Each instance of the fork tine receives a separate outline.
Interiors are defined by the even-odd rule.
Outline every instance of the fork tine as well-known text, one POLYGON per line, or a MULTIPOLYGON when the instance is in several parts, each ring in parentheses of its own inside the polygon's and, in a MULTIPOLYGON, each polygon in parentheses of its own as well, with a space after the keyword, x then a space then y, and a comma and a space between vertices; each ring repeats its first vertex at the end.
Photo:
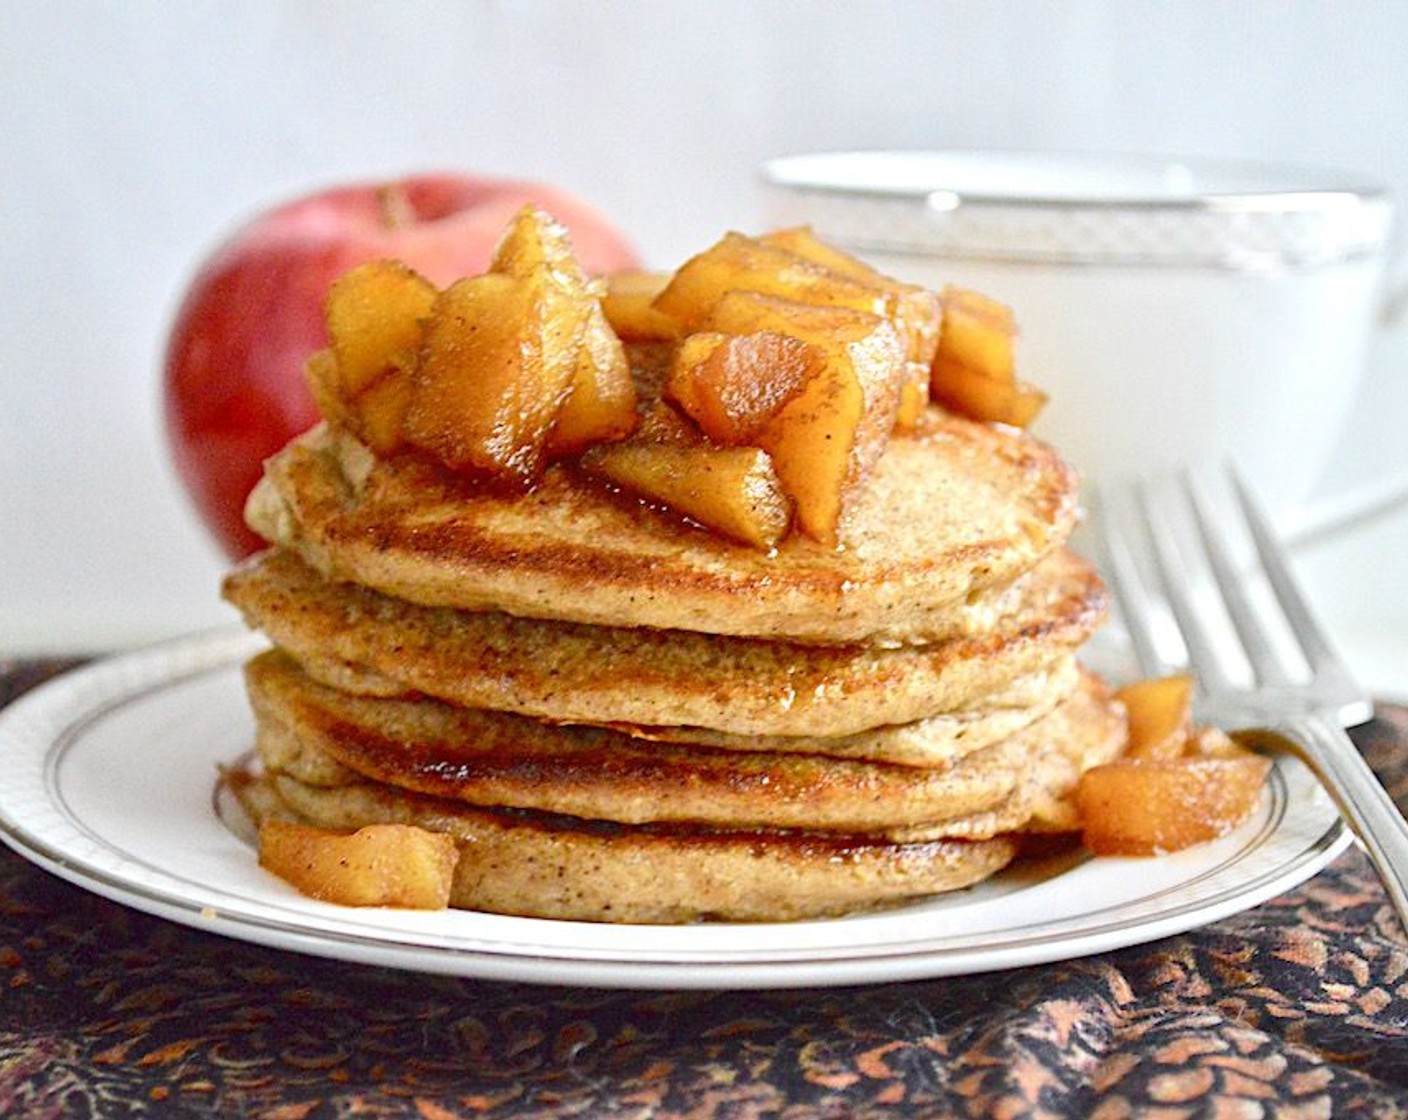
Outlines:
MULTIPOLYGON (((1194 482, 1191 472, 1184 472, 1183 484, 1210 570, 1218 587, 1228 614, 1242 643, 1244 652, 1258 682, 1274 685, 1286 685, 1290 679, 1244 588, 1244 582, 1230 558, 1229 551, 1222 533, 1215 529, 1206 500, 1194 482)), ((1257 544, 1259 552, 1263 550, 1264 539, 1257 544)))
POLYGON ((1198 685, 1205 692, 1219 691, 1231 687, 1217 644, 1209 633, 1195 604, 1187 581, 1180 575, 1182 562, 1165 527, 1161 529, 1161 523, 1168 520, 1156 515, 1152 507, 1154 502, 1148 481, 1138 487, 1139 508, 1162 589, 1188 649, 1190 663, 1197 666, 1198 685))
POLYGON ((1112 496, 1106 488, 1095 492, 1096 522, 1106 561, 1105 577, 1111 590, 1141 670, 1149 676, 1161 675, 1169 667, 1157 648, 1152 618, 1144 606, 1148 597, 1143 591, 1143 579, 1139 571, 1129 542, 1119 526, 1130 522, 1115 510, 1112 496))
POLYGON ((1321 688, 1330 690, 1340 726, 1353 726, 1371 717, 1375 708, 1368 695, 1358 684, 1331 644, 1301 592, 1265 515, 1242 479, 1232 471, 1231 483, 1257 550, 1262 569, 1278 600, 1286 619, 1316 682, 1321 688))
POLYGON ((1284 557, 1266 516, 1236 470, 1229 470, 1230 481, 1257 551, 1259 561, 1312 671, 1318 674, 1333 673, 1343 675, 1340 661, 1307 603, 1284 557))

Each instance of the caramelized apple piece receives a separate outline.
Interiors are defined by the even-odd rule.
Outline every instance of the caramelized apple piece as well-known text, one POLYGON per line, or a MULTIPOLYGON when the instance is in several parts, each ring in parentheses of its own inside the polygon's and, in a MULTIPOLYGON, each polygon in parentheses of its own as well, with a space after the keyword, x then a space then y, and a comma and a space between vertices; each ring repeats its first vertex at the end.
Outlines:
POLYGON ((348 427, 349 407, 343 395, 336 358, 329 347, 312 354, 304 365, 305 380, 320 415, 334 425, 348 427))
POLYGON ((1187 674, 1176 674, 1158 678, 1143 679, 1126 685, 1117 690, 1116 696, 1126 707, 1129 728, 1125 757, 1161 760, 1175 759, 1185 754, 1193 727, 1192 710, 1193 678, 1187 674))
POLYGON ((674 341, 679 335, 679 326, 674 319, 655 308, 653 302, 670 280, 669 274, 646 272, 626 272, 611 275, 606 281, 606 290, 601 299, 603 310, 613 330, 625 342, 674 341))
POLYGON ((851 280, 880 290, 885 294, 888 312, 905 343, 908 361, 920 364, 926 372, 925 385, 927 399, 927 370, 935 357, 940 336, 942 309, 938 294, 919 286, 901 282, 885 275, 864 262, 818 239, 810 228, 803 226, 773 231, 759 238, 764 243, 785 249, 851 280))
POLYGON ((1081 778, 1076 799, 1087 849, 1102 854, 1144 855, 1175 850, 1214 838, 1241 823, 1255 808, 1271 762, 1246 748, 1220 729, 1194 725, 1191 710, 1193 679, 1185 673, 1137 681, 1117 690, 1129 717, 1129 738, 1124 758, 1088 770, 1081 778))
POLYGON ((702 329, 717 302, 732 291, 752 291, 801 302, 856 310, 886 317, 888 309, 885 293, 872 286, 851 280, 785 249, 736 233, 729 233, 715 245, 687 261, 675 273, 653 304, 655 309, 678 322, 686 332, 702 329))
POLYGON ((357 397, 348 426, 375 454, 388 455, 404 444, 403 425, 413 390, 412 378, 409 369, 398 368, 394 374, 389 374, 368 384, 357 397))
POLYGON ((425 324, 403 425, 406 440, 432 453, 452 469, 530 483, 551 457, 571 454, 597 440, 620 438, 635 422, 635 395, 624 353, 599 307, 597 285, 586 278, 572 253, 567 230, 540 209, 526 205, 517 214, 494 251, 490 273, 462 280, 438 295, 425 324))
POLYGON ((823 358, 819 371, 758 433, 757 443, 770 454, 784 491, 793 501, 800 530, 823 544, 835 544, 846 506, 866 480, 893 427, 906 367, 901 340, 888 319, 850 308, 809 305, 750 291, 731 291, 716 302, 703 327, 731 335, 770 331, 791 335, 817 347, 823 358))
POLYGON ((392 261, 373 261, 354 267, 331 284, 326 301, 326 320, 332 349, 344 388, 353 398, 363 387, 384 375, 389 367, 408 364, 419 345, 422 321, 428 316, 437 294, 434 285, 406 265, 392 261))
POLYGON ((1048 400, 1047 394, 1034 386, 1020 381, 1005 382, 986 377, 969 367, 950 362, 941 355, 932 366, 930 392, 936 401, 953 412, 979 421, 1002 423, 1021 428, 1028 427, 1038 416, 1048 400))
POLYGON ((1082 776, 1075 795, 1083 824, 1082 842, 1088 850, 1103 855, 1151 855, 1179 850, 1221 836, 1248 818, 1258 803, 1271 761, 1245 750, 1231 757, 1194 757, 1165 760, 1144 758, 1120 760, 1092 768, 1082 776))
POLYGON ((571 393, 590 301, 577 299, 552 280, 550 267, 542 264, 523 277, 494 272, 465 279, 440 292, 426 326, 403 430, 408 441, 432 453, 452 469, 492 475, 528 483, 543 469, 547 441, 559 413, 571 393))
POLYGON ((568 229, 542 210, 530 205, 521 208, 499 243, 491 261, 491 271, 524 278, 545 274, 548 317, 583 322, 568 394, 544 443, 543 456, 549 460, 575 455, 592 444, 621 438, 630 432, 636 423, 636 394, 625 352, 601 309, 598 297, 605 288, 600 282, 589 281, 573 254, 568 229))
POLYGON ((583 467, 640 496, 659 501, 709 529, 755 547, 770 548, 786 533, 791 510, 766 451, 752 447, 716 447, 702 441, 693 443, 631 441, 595 447, 582 457, 583 467))
MULTIPOLYGON (((573 385, 601 377, 619 376, 622 372, 612 333, 599 311, 600 282, 588 280, 573 254, 568 229, 542 210, 528 204, 520 209, 496 247, 489 270, 538 284, 541 294, 544 329, 543 342, 545 361, 574 364, 573 385), (586 344, 590 329, 592 353, 583 359, 578 350, 586 344)), ((599 392, 608 399, 621 395, 620 386, 602 385, 599 392)), ((584 395, 591 395, 597 390, 591 385, 584 385, 584 395)))
POLYGON ((931 391, 933 398, 951 410, 974 419, 1026 427, 1036 418, 1048 399, 1045 393, 1015 377, 1015 323, 1010 308, 998 301, 966 289, 948 286, 942 294, 943 318, 937 352, 932 366, 931 391))
POLYGON ((969 289, 948 285, 942 291, 942 325, 938 353, 955 363, 994 380, 1011 382, 1015 377, 1015 352, 1016 322, 1011 308, 997 300, 969 289))
POLYGON ((349 429, 380 454, 389 453, 401 444, 401 424, 410 394, 410 367, 414 362, 423 327, 437 296, 430 282, 406 266, 393 261, 374 261, 355 267, 332 283, 326 302, 326 319, 330 340, 331 361, 319 358, 307 374, 324 417, 349 429))
POLYGON ((388 906, 418 909, 444 909, 448 904, 459 852, 452 837, 403 824, 370 825, 349 834, 278 820, 267 820, 259 827, 259 864, 312 898, 349 906, 388 906))
POLYGON ((779 410, 799 394, 809 380, 819 374, 825 357, 820 349, 796 337, 770 330, 740 335, 727 335, 716 332, 699 332, 686 337, 676 351, 664 387, 665 396, 676 403, 712 440, 725 445, 753 443, 763 428, 774 419, 779 410))
POLYGON ((491 258, 489 271, 526 278, 545 266, 548 270, 550 280, 576 292, 582 292, 586 288, 587 279, 574 255, 568 230, 543 210, 530 204, 520 208, 498 242, 491 258))
POLYGON ((594 302, 588 310, 581 347, 571 381, 570 391, 547 438, 544 453, 549 461, 576 455, 594 444, 618 440, 630 434, 637 424, 637 394, 628 359, 621 342, 607 321, 601 306, 594 302))

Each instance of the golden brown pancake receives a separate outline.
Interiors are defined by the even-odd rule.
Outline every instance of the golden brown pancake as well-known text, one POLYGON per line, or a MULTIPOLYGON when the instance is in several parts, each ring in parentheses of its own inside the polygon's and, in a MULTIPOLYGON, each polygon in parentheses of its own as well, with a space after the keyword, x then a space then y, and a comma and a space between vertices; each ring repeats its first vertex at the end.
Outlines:
POLYGON ((704 727, 734 735, 836 737, 983 707, 986 699, 1023 677, 1054 672, 1092 634, 1105 614, 1105 592, 1090 564, 1060 549, 1023 580, 988 632, 938 643, 891 648, 806 645, 675 631, 615 628, 520 618, 506 614, 417 606, 352 585, 328 581, 287 552, 272 552, 227 577, 224 595, 320 680, 353 692, 423 694, 461 705, 511 711, 560 722, 667 727, 704 727))
MULTIPOLYGON (((710 746, 728 750, 800 752, 921 767, 940 766, 1016 732, 1043 716, 1070 694, 1078 678, 1078 663, 1072 655, 1034 673, 1021 676, 983 697, 980 706, 899 724, 887 724, 855 733, 834 737, 740 734, 687 725, 676 726, 602 722, 582 725, 605 727, 639 739, 710 746)), ((319 683, 354 695, 408 698, 404 685, 344 662, 322 661, 315 654, 300 663, 305 672, 319 683)))
POLYGON ((830 917, 964 888, 991 876, 1014 858, 1019 844, 1012 838, 895 843, 872 838, 791 831, 743 831, 655 825, 615 825, 531 812, 485 809, 369 783, 327 789, 305 784, 287 776, 231 774, 236 793, 255 821, 275 816, 342 831, 381 822, 407 823, 455 836, 461 850, 449 901, 453 907, 533 917, 588 921, 671 924, 704 920, 783 921, 830 917))
POLYGON ((320 572, 412 602, 619 627, 639 626, 825 643, 931 641, 965 631, 964 606, 972 597, 1014 579, 1061 546, 1077 522, 1077 486, 1074 474, 1050 448, 1019 431, 965 420, 931 407, 912 434, 893 437, 849 516, 842 548, 824 548, 793 533, 772 553, 741 545, 685 523, 676 515, 625 498, 560 466, 551 468, 532 491, 508 496, 451 475, 422 457, 408 454, 379 460, 353 439, 320 425, 273 457, 247 506, 247 520, 266 539, 295 551, 320 572))
POLYGON ((1042 717, 1072 693, 1079 678, 1079 664, 1073 655, 1035 673, 1021 676, 982 698, 981 705, 900 724, 888 724, 847 735, 831 737, 733 734, 709 728, 629 724, 604 724, 631 736, 652 741, 686 743, 745 751, 795 751, 921 767, 941 766, 1017 732, 1042 717))
POLYGON ((258 730, 258 747, 267 766, 322 785, 367 779, 415 792, 481 805, 527 809, 623 823, 691 823, 734 828, 804 828, 810 831, 869 832, 927 838, 945 835, 945 821, 1001 811, 990 819, 993 828, 1016 828, 1024 821, 1025 795, 1060 780, 1068 789, 1081 769, 1064 761, 1108 754, 1123 738, 1123 718, 1102 685, 1086 676, 1075 694, 1047 717, 1014 736, 938 768, 921 769, 792 753, 737 752, 682 744, 647 743, 606 729, 552 725, 510 714, 452 707, 439 702, 355 697, 317 685, 284 654, 274 650, 254 658, 246 672, 258 730))

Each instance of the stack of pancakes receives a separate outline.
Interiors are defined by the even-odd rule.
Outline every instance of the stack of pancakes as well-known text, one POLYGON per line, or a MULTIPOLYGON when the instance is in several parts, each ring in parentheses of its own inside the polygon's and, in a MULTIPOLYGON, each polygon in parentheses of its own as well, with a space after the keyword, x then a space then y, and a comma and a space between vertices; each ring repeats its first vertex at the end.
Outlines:
POLYGON ((894 436, 848 516, 843 548, 824 547, 794 534, 769 553, 733 542, 555 465, 530 492, 506 495, 459 478, 415 453, 378 458, 340 430, 321 425, 271 459, 247 509, 250 523, 274 546, 227 577, 225 595, 274 645, 247 667, 260 763, 239 785, 252 812, 340 829, 393 820, 451 834, 461 847, 451 905, 521 915, 601 921, 783 920, 834 915, 961 888, 990 876, 1014 858, 1024 834, 1074 826, 1070 795, 1082 770, 1116 756, 1125 741, 1123 709, 1075 657, 1104 616, 1105 594, 1093 570, 1065 547, 1076 520, 1076 479, 1051 449, 1015 429, 972 422, 931 406, 913 432, 894 436))

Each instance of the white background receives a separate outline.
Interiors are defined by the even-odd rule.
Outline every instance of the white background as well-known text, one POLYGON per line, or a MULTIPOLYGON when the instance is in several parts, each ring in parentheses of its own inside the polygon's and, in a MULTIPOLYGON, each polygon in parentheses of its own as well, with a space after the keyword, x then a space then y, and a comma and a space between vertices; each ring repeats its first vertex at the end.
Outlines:
MULTIPOLYGON (((268 203, 331 182, 445 167, 548 180, 587 197, 629 230, 649 264, 670 267, 729 228, 756 228, 760 214, 755 169, 762 158, 787 152, 854 147, 1043 147, 1268 157, 1358 169, 1408 199, 1408 6, 1384 1, 947 0, 933 3, 640 2, 271 2, 93 3, 5 0, 0 16, 0 651, 97 650, 157 638, 233 617, 215 598, 222 565, 175 485, 161 442, 157 377, 168 321, 198 261, 230 227, 268 203)), ((1306 549, 1299 558, 1334 625, 1370 676, 1408 692, 1408 527, 1399 513, 1350 539, 1306 549)), ((1401 382, 1395 353, 1380 359, 1401 382)))

